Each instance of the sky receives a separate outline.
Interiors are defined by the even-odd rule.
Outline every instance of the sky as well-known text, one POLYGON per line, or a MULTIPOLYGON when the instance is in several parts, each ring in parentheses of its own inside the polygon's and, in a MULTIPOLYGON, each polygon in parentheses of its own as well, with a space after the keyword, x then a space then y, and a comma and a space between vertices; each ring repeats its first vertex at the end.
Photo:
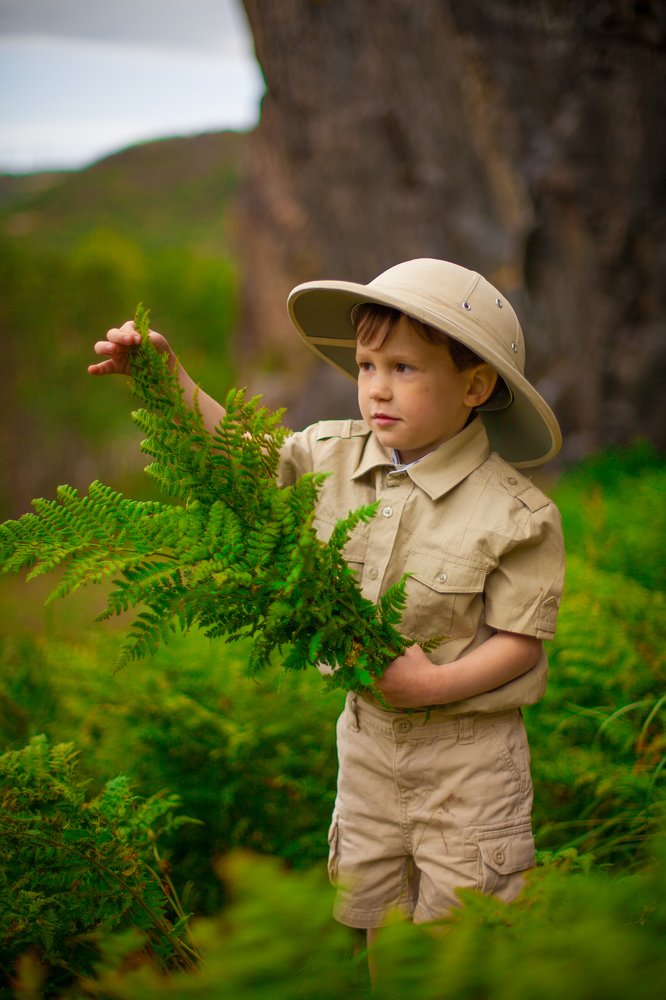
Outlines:
POLYGON ((20 173, 56 169, 78 169, 121 148, 150 139, 224 129, 249 129, 257 123, 264 84, 253 53, 252 40, 240 0, 0 0, 0 172, 20 173))

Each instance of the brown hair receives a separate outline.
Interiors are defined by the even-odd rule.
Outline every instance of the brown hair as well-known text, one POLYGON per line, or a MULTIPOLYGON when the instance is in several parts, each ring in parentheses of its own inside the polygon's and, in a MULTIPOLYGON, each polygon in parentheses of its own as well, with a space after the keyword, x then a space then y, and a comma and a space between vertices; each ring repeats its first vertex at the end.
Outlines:
MULTIPOLYGON (((362 303, 355 308, 353 318, 357 339, 360 344, 367 345, 376 339, 379 347, 386 341, 396 324, 404 314, 397 309, 373 303, 362 303)), ((448 346, 451 357, 457 370, 461 372, 480 364, 485 363, 483 359, 460 342, 441 331, 412 317, 407 317, 417 334, 429 343, 448 346)))

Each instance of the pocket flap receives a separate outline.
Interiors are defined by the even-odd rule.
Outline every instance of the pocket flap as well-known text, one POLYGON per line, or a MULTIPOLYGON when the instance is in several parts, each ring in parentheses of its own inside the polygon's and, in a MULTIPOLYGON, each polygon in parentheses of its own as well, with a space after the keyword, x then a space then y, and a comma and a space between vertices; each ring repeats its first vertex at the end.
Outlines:
POLYGON ((485 584, 486 570, 484 566, 445 552, 429 551, 421 549, 410 549, 405 570, 409 575, 438 593, 478 593, 482 591, 485 584))
POLYGON ((343 554, 346 561, 353 563, 365 563, 368 543, 367 531, 360 531, 356 529, 347 541, 343 549, 343 554))
POLYGON ((535 863, 535 848, 533 835, 530 827, 523 827, 498 831, 478 832, 478 844, 483 863, 501 875, 506 875, 527 870, 533 867, 535 863))

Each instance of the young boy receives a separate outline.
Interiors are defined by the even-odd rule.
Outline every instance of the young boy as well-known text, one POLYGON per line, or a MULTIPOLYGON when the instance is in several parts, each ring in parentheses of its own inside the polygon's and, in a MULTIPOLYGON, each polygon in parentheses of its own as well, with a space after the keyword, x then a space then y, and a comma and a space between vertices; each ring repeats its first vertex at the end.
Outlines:
MULTIPOLYGON (((406 572, 408 600, 400 628, 414 643, 388 667, 379 682, 384 702, 350 693, 338 724, 338 792, 330 833, 329 871, 338 888, 335 915, 342 922, 372 934, 396 908, 418 923, 441 917, 457 904, 456 889, 469 886, 511 901, 520 891, 524 872, 534 865, 529 754, 520 708, 544 695, 547 663, 541 640, 553 637, 563 580, 564 554, 557 508, 516 469, 543 464, 560 450, 559 427, 549 407, 524 377, 524 339, 514 311, 505 298, 480 275, 446 261, 423 259, 399 263, 366 285, 337 281, 309 282, 292 290, 288 309, 299 334, 318 355, 357 381, 362 420, 324 421, 288 438, 282 450, 281 481, 286 485, 305 472, 329 471, 318 502, 316 526, 322 540, 349 510, 380 498, 378 515, 353 533, 344 553, 356 571, 364 594, 374 600, 406 572), (419 644, 437 636, 441 641, 427 656, 419 644)), ((138 336, 129 322, 94 347, 108 358, 88 369, 93 375, 127 371, 138 336)), ((220 405, 201 392, 198 402, 210 427, 223 415, 220 405)), ((180 381, 191 398, 193 383, 179 366, 180 381)), ((176 360, 164 338, 153 334, 156 343, 176 360)))

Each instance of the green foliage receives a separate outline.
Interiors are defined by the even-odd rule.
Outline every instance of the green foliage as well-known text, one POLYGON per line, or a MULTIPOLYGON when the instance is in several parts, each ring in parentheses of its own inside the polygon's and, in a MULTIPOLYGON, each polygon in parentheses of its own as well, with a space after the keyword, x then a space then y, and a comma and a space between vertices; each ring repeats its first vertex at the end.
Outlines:
POLYGON ((660 818, 666 789, 666 594, 663 589, 666 464, 649 447, 640 444, 631 449, 615 450, 588 460, 564 476, 554 495, 562 512, 568 555, 566 586, 555 640, 549 651, 550 675, 547 697, 526 712, 532 748, 536 794, 535 815, 540 847, 547 851, 572 849, 594 855, 598 862, 626 865, 641 863, 644 842, 660 818))
POLYGON ((628 863, 640 853, 641 844, 659 817, 666 787, 666 658, 664 651, 665 594, 648 590, 630 578, 607 573, 572 555, 568 558, 567 587, 556 640, 550 653, 550 676, 548 696, 527 711, 527 722, 534 751, 533 770, 537 792, 536 811, 541 847, 566 846, 593 853, 598 861, 628 863))
POLYGON ((575 874, 551 865, 531 872, 524 893, 511 905, 469 890, 459 893, 464 907, 453 915, 442 937, 429 936, 421 930, 402 923, 392 926, 379 938, 377 960, 384 974, 377 991, 379 997, 413 996, 429 1000, 452 997, 468 1000, 558 1000, 562 995, 577 1000, 634 997, 647 1000, 661 996, 666 968, 662 939, 666 929, 664 837, 653 844, 655 855, 651 865, 634 877, 611 878, 596 870, 575 874))
MULTIPOLYGON (((135 939, 110 935, 104 941, 102 954, 94 972, 69 993, 73 1000, 85 997, 135 997, 147 1000, 163 996, 178 998, 196 997, 263 998, 335 998, 345 995, 358 996, 363 989, 366 975, 360 958, 351 958, 352 937, 348 929, 334 923, 331 917, 332 892, 320 870, 289 875, 275 861, 238 852, 219 864, 219 873, 228 886, 231 901, 224 911, 216 916, 192 921, 192 935, 203 960, 198 970, 182 975, 177 971, 165 976, 145 954, 137 954, 135 939)), ((38 968, 27 966, 23 975, 39 974, 38 968)))
POLYGON ((66 596, 86 584, 117 575, 103 619, 142 606, 130 630, 119 663, 151 654, 176 631, 199 627, 208 638, 252 639, 248 665, 251 674, 267 667, 274 652, 284 653, 284 670, 303 669, 322 660, 338 668, 327 680, 328 685, 356 689, 371 686, 388 662, 404 651, 407 642, 395 628, 404 602, 404 580, 389 591, 377 606, 363 597, 341 551, 355 525, 374 516, 376 503, 351 513, 339 523, 326 545, 317 539, 312 521, 323 476, 305 475, 295 485, 280 489, 276 483, 280 446, 288 432, 280 424, 282 412, 272 413, 235 390, 227 395, 225 416, 210 434, 197 407, 189 408, 166 356, 158 353, 149 341, 147 315, 140 306, 135 320, 144 337, 132 364, 135 392, 146 406, 132 415, 147 437, 140 447, 155 459, 145 472, 180 504, 134 501, 95 481, 84 498, 70 486, 59 487, 56 501, 35 500, 34 513, 0 526, 0 551, 4 573, 30 567, 30 578, 64 566, 62 578, 50 597, 66 596))
POLYGON ((163 966, 174 961, 192 967, 192 949, 182 941, 183 913, 174 924, 166 913, 174 914, 174 896, 157 850, 158 836, 176 830, 189 820, 173 816, 179 800, 173 795, 155 795, 143 800, 133 793, 125 776, 108 781, 96 798, 86 800, 85 784, 76 773, 76 754, 71 743, 50 747, 45 737, 36 737, 22 750, 5 752, 0 758, 0 944, 6 969, 25 951, 36 948, 41 964, 48 968, 52 985, 62 984, 72 977, 90 971, 97 954, 99 934, 123 928, 139 929, 144 935, 144 943, 163 966))
POLYGON ((93 361, 92 343, 103 338, 107 328, 129 318, 138 299, 160 303, 152 318, 158 329, 171 338, 176 330, 191 373, 218 399, 234 381, 231 346, 238 304, 238 276, 227 223, 244 137, 229 134, 150 143, 110 158, 82 172, 2 178, 0 196, 0 341, 3 353, 2 396, 4 433, 0 434, 0 520, 26 512, 33 496, 52 496, 58 483, 68 482, 80 489, 86 488, 103 461, 107 483, 138 498, 155 497, 154 487, 144 478, 133 426, 126 420, 127 390, 123 379, 108 380, 102 393, 97 379, 85 377, 86 360, 93 361))
POLYGON ((341 690, 325 693, 315 672, 296 673, 280 686, 280 673, 275 667, 256 680, 246 677, 246 647, 221 647, 196 634, 167 645, 139 671, 111 672, 119 641, 98 632, 73 642, 16 637, 0 642, 0 742, 19 747, 33 734, 45 732, 53 743, 75 739, 80 755, 79 771, 97 792, 110 774, 127 773, 139 793, 148 796, 155 788, 167 788, 178 795, 184 812, 200 822, 183 827, 163 853, 172 870, 185 905, 199 912, 214 912, 221 904, 221 885, 212 875, 212 860, 237 846, 281 857, 293 867, 303 868, 323 860, 335 789, 335 722, 345 696, 341 690))
MULTIPOLYGON (((277 665, 254 679, 245 676, 246 642, 233 647, 208 642, 201 633, 175 638, 138 671, 110 672, 119 641, 106 633, 79 634, 73 639, 12 637, 0 647, 0 738, 18 747, 33 733, 46 732, 52 744, 75 738, 81 755, 77 769, 97 796, 112 773, 126 772, 140 795, 165 786, 182 799, 182 810, 202 823, 183 826, 161 854, 160 875, 168 869, 187 907, 201 914, 191 926, 204 962, 195 971, 163 973, 135 932, 99 935, 95 968, 67 995, 139 998, 166 995, 298 997, 367 996, 363 949, 354 955, 352 937, 330 919, 331 894, 322 864, 335 783, 334 723, 344 694, 338 689, 325 696, 314 671, 294 672, 280 690, 277 665), (282 857, 290 871, 254 854, 227 859, 221 883, 212 876, 212 862, 236 846, 282 857), (317 872, 295 871, 316 862, 317 872)), ((569 550, 567 584, 556 640, 550 645, 550 684, 546 699, 526 712, 536 790, 535 830, 542 863, 519 901, 509 907, 471 892, 464 895, 464 908, 436 934, 399 923, 386 929, 378 944, 384 975, 378 997, 525 997, 660 997, 664 975, 664 841, 649 839, 660 824, 664 799, 664 594, 603 565, 613 544, 626 551, 634 514, 614 523, 613 533, 583 557, 569 537, 572 515, 583 535, 598 506, 586 508, 587 485, 577 506, 568 475, 557 488, 570 497, 562 506, 569 550)), ((17 995, 40 997, 40 964, 28 945, 17 960, 17 995)), ((599 458, 595 461, 602 505, 613 510, 615 484, 631 478, 628 471, 612 478, 599 458)), ((643 529, 653 531, 641 571, 651 574, 663 557, 654 517, 643 529)), ((655 477, 657 465, 634 469, 635 455, 629 451, 624 461, 639 495, 643 477, 655 477)))
POLYGON ((590 457, 568 472, 553 493, 563 517, 568 551, 601 569, 620 574, 653 589, 666 591, 666 561, 663 556, 666 543, 666 464, 663 457, 649 443, 641 442, 630 448, 616 448, 590 457))
MULTIPOLYGON (((573 874, 552 865, 532 873, 521 897, 511 905, 469 890, 461 894, 462 906, 449 920, 418 927, 402 922, 391 924, 380 933, 375 953, 379 976, 372 996, 384 1000, 408 997, 420 1000, 557 1000, 563 996, 573 999, 656 1000, 662 996, 666 962, 662 940, 666 927, 666 862, 663 839, 655 843, 654 863, 639 875, 614 880, 598 872, 573 874)), ((240 854, 226 859, 219 872, 228 884, 231 901, 221 914, 193 922, 192 933, 204 961, 194 973, 177 970, 167 976, 144 956, 135 954, 135 942, 109 937, 104 941, 102 956, 93 974, 78 984, 70 996, 111 1000, 157 1000, 161 998, 245 998, 279 1000, 309 998, 370 997, 363 944, 354 948, 353 935, 330 918, 331 891, 322 872, 287 873, 271 860, 240 854)), ((39 971, 27 965, 22 974, 27 978, 39 971)))

